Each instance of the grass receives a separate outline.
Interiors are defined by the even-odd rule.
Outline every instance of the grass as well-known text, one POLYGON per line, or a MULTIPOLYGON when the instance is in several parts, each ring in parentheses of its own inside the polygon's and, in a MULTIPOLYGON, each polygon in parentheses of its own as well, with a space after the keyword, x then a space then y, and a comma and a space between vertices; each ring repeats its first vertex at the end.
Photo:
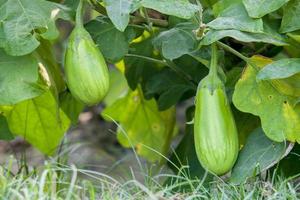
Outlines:
POLYGON ((0 194, 1 200, 52 200, 56 199, 71 200, 75 199, 82 200, 91 200, 172 200, 213 199, 226 199, 230 200, 237 199, 300 199, 299 193, 300 185, 291 179, 285 179, 277 175, 271 176, 268 180, 264 180, 257 178, 245 184, 237 186, 225 182, 218 178, 207 185, 203 184, 203 180, 193 180, 186 177, 188 176, 181 176, 170 174, 160 174, 149 176, 150 172, 144 173, 145 181, 140 181, 136 180, 133 172, 130 180, 117 180, 104 174, 98 172, 77 168, 73 165, 69 166, 64 165, 53 162, 49 162, 38 168, 27 170, 21 170, 16 174, 12 174, 9 164, 0 168, 0 194), (165 180, 169 180, 167 185, 165 180))
MULTIPOLYGON (((266 175, 265 177, 258 176, 244 184, 238 185, 231 184, 218 177, 214 177, 212 181, 208 183, 203 179, 191 179, 185 167, 179 168, 172 163, 178 170, 180 174, 175 175, 154 165, 148 165, 140 161, 133 147, 132 148, 141 172, 124 169, 124 173, 128 173, 127 178, 114 178, 104 173, 90 170, 78 168, 74 165, 61 164, 67 162, 69 149, 63 151, 51 160, 47 160, 44 164, 36 168, 32 168, 28 167, 25 158, 25 162, 21 159, 18 172, 13 172, 13 158, 5 165, 0 166, 0 200, 192 200, 196 199, 223 200, 239 200, 241 199, 250 200, 254 199, 259 200, 272 199, 287 200, 300 199, 300 182, 299 175, 288 179, 275 173, 266 175), (140 177, 143 177, 141 181, 140 177)), ((168 161, 172 161, 157 152, 153 149, 149 149, 162 156, 168 161)))

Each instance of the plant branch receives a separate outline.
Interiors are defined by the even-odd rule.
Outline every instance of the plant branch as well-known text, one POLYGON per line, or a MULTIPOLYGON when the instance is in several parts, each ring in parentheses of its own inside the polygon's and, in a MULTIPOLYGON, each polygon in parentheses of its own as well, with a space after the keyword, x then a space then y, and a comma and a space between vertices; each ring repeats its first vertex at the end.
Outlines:
POLYGON ((254 62, 249 58, 245 56, 229 46, 219 41, 215 42, 217 43, 217 45, 221 47, 225 50, 235 55, 250 65, 257 71, 259 71, 259 67, 257 66, 255 62, 254 62))
POLYGON ((135 54, 126 54, 125 57, 133 57, 142 59, 148 61, 153 62, 157 64, 159 64, 165 66, 169 66, 168 63, 162 60, 156 59, 149 57, 144 56, 135 54))
POLYGON ((107 14, 106 8, 99 3, 98 4, 97 0, 89 0, 95 10, 100 13, 104 15, 108 15, 107 14))
POLYGON ((192 54, 187 54, 190 56, 195 59, 195 60, 199 62, 208 68, 209 68, 209 61, 205 59, 199 57, 192 54))
POLYGON ((229 46, 221 42, 218 41, 216 42, 218 46, 219 46, 225 50, 235 55, 243 60, 243 61, 248 62, 249 62, 250 59, 237 51, 229 46))
MULTIPOLYGON (((160 19, 151 18, 149 17, 148 19, 153 25, 161 27, 168 27, 168 21, 160 19)), ((145 17, 139 16, 130 16, 130 23, 136 24, 147 23, 147 19, 145 17)))

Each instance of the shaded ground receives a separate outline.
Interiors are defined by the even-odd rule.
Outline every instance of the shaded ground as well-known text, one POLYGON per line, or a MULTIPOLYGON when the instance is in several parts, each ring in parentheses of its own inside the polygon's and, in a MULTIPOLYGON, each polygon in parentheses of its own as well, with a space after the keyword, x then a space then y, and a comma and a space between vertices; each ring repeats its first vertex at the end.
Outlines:
MULTIPOLYGON (((72 128, 64 139, 64 145, 61 147, 59 159, 66 164, 74 164, 79 168, 88 169, 109 174, 115 177, 121 176, 124 177, 125 173, 129 168, 133 168, 134 171, 138 171, 137 166, 137 159, 130 149, 124 149, 117 143, 115 133, 113 132, 114 126, 104 122, 90 111, 81 114, 78 127, 72 128)), ((21 164, 22 159, 26 159, 26 162, 30 167, 35 167, 43 164, 46 158, 40 153, 23 140, 18 138, 10 142, 0 142, 0 163, 3 164, 13 160, 13 171, 17 171, 21 164), (24 153, 21 152, 26 152, 26 158, 25 158, 24 153), (14 157, 19 159, 11 159, 14 157)), ((58 159, 57 157, 53 159, 58 159)))
MULTIPOLYGON (((132 178, 132 172, 137 180, 145 176, 145 169, 141 170, 138 164, 138 159, 143 164, 143 168, 147 168, 149 166, 145 160, 141 158, 137 158, 131 149, 126 149, 120 146, 116 139, 116 135, 114 131, 116 127, 114 124, 104 122, 99 115, 101 108, 96 108, 82 113, 79 118, 79 125, 70 129, 70 130, 64 139, 64 144, 59 151, 61 156, 54 157, 54 159, 58 159, 62 162, 69 165, 74 164, 79 168, 83 169, 87 169, 103 173, 118 179, 123 178, 132 178)), ((0 164, 11 162, 13 162, 13 171, 16 172, 22 165, 21 161, 26 160, 27 165, 30 167, 37 167, 44 163, 46 159, 45 156, 40 153, 23 140, 18 138, 13 141, 9 142, 0 141, 0 164), (22 152, 26 152, 26 155, 22 152)), ((183 121, 184 117, 184 108, 179 108, 177 115, 178 120, 183 121)), ((178 129, 182 130, 183 126, 178 129)), ((150 168, 154 168, 152 164, 150 168)))

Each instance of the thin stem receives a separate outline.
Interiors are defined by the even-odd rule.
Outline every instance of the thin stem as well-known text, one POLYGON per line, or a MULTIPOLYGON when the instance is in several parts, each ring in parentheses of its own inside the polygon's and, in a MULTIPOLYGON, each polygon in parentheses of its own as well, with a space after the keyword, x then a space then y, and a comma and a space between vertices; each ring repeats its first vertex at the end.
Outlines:
POLYGON ((146 19, 147 25, 149 32, 153 35, 154 32, 152 26, 152 22, 150 21, 150 17, 149 16, 146 8, 142 8, 144 9, 142 10, 144 14, 146 19))
POLYGON ((80 0, 76 11, 76 26, 83 26, 83 15, 82 17, 83 13, 83 6, 84 8, 83 4, 83 0, 80 0))
POLYGON ((211 47, 212 49, 211 59, 210 66, 209 75, 215 77, 217 76, 218 72, 218 52, 217 47, 215 43, 213 43, 211 47))
POLYGON ((240 58, 244 61, 250 65, 257 71, 259 71, 259 67, 257 66, 255 62, 254 62, 249 58, 245 56, 229 46, 221 42, 217 41, 216 43, 225 50, 235 55, 240 58))
POLYGON ((237 51, 229 46, 221 42, 217 41, 217 43, 216 41, 217 45, 221 47, 225 50, 235 55, 243 60, 243 61, 248 62, 249 62, 250 59, 237 51))
POLYGON ((96 11, 104 15, 108 15, 107 14, 106 8, 99 3, 95 0, 90 0, 90 2, 96 11))
MULTIPOLYGON (((160 19, 151 18, 149 17, 148 19, 153 25, 161 27, 168 27, 168 21, 160 19)), ((136 24, 147 23, 147 19, 145 17, 139 16, 130 16, 130 22, 134 24, 136 24)))
POLYGON ((139 58, 152 62, 163 65, 164 66, 169 66, 167 62, 160 60, 149 57, 144 56, 140 55, 132 54, 126 54, 125 57, 134 57, 139 58))
POLYGON ((127 26, 137 28, 139 29, 148 30, 148 28, 144 26, 135 24, 130 24, 127 26))
POLYGON ((191 54, 187 54, 202 64, 208 68, 209 68, 209 61, 205 59, 199 57, 191 54))

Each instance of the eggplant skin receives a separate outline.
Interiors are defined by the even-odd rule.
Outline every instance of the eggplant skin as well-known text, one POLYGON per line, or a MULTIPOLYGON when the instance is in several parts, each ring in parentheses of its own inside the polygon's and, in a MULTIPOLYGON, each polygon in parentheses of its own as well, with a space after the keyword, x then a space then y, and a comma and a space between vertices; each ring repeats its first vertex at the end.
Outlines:
POLYGON ((67 84, 70 91, 75 98, 80 101, 87 105, 94 105, 99 103, 106 95, 109 89, 109 74, 107 66, 102 54, 94 42, 89 34, 84 28, 79 26, 80 27, 75 27, 70 36, 65 56, 65 72, 67 84))
POLYGON ((202 166, 207 170, 217 175, 222 175, 231 170, 237 158, 239 149, 238 134, 234 118, 231 111, 230 105, 227 98, 223 84, 220 84, 216 87, 210 87, 209 81, 204 79, 200 84, 197 91, 196 100, 196 107, 194 121, 194 133, 195 145, 197 156, 202 166))

